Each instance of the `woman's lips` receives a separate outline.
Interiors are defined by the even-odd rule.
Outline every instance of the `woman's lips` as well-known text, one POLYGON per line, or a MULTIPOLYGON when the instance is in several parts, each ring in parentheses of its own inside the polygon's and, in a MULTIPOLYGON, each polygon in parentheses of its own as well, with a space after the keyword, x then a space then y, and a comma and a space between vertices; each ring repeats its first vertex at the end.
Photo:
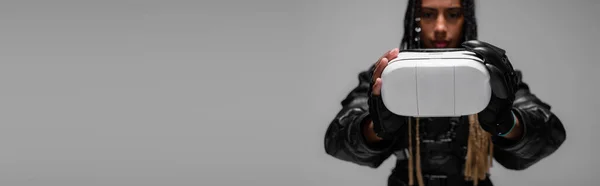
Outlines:
POLYGON ((447 44, 450 42, 444 41, 435 41, 434 44, 435 47, 438 48, 444 48, 449 45, 447 44))

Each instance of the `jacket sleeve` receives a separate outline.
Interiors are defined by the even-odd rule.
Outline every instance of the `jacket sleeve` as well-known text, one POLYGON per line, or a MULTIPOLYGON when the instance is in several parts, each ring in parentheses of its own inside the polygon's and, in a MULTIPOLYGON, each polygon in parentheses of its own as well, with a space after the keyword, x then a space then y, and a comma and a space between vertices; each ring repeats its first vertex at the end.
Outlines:
MULTIPOLYGON (((493 137, 494 145, 494 158, 507 169, 518 170, 523 170, 529 167, 555 152, 563 143, 566 139, 566 132, 562 123, 556 115, 551 110, 551 106, 547 104, 531 93, 527 83, 520 82, 512 110, 522 125, 524 130, 521 139, 513 141, 500 137, 493 137)), ((520 71, 518 71, 519 78, 522 76, 520 71)))
POLYGON ((324 146, 326 153, 338 159, 377 169, 393 152, 391 147, 394 142, 386 141, 376 144, 367 144, 366 140, 363 134, 363 126, 370 121, 368 109, 368 92, 370 88, 370 79, 368 71, 361 71, 358 76, 359 82, 358 86, 351 91, 341 103, 342 108, 330 123, 326 131, 324 139, 324 146))

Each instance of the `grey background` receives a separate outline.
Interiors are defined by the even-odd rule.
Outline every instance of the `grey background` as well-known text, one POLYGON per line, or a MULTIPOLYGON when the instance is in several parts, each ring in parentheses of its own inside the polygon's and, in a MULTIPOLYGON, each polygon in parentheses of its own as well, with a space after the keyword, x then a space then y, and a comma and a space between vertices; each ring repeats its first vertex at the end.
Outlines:
MULTIPOLYGON (((338 160, 326 155, 323 146, 323 136, 327 126, 340 107, 339 102, 358 83, 357 76, 387 50, 397 46, 402 34, 402 18, 407 3, 396 0, 368 1, 277 1, 273 0, 239 1, 226 0, 216 1, 21 1, 2 1, 0 8, 0 112, 0 185, 58 185, 62 186, 105 185, 384 185, 393 163, 393 156, 377 170, 338 160)), ((598 181, 598 145, 593 144, 599 127, 596 120, 599 113, 598 65, 600 2, 592 0, 564 1, 562 0, 506 1, 477 1, 480 38, 506 49, 515 67, 524 71, 524 78, 536 95, 553 106, 553 110, 564 123, 568 134, 567 141, 556 153, 524 171, 509 171, 496 164, 492 171, 496 185, 591 185, 598 181)))

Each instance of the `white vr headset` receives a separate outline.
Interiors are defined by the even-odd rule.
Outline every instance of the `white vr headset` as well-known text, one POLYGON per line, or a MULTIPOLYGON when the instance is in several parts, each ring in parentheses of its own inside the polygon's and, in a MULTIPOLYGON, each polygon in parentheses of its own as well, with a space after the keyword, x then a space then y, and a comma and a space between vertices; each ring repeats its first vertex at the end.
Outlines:
POLYGON ((384 105, 393 113, 404 116, 421 117, 452 117, 469 115, 478 113, 487 107, 492 95, 492 91, 490 83, 490 74, 484 65, 482 59, 477 57, 473 52, 460 49, 424 49, 422 50, 413 50, 401 51, 397 57, 388 63, 381 76, 382 80, 381 95, 384 105))

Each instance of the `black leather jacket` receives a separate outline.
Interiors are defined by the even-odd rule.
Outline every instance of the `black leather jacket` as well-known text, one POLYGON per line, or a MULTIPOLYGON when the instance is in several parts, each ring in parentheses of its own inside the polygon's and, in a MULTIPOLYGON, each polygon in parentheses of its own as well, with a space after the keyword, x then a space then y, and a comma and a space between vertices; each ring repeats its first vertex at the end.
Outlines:
MULTIPOLYGON (((389 176, 388 186, 403 186, 408 184, 407 154, 405 150, 408 145, 407 136, 400 136, 395 140, 368 145, 362 132, 362 127, 369 119, 367 100, 368 100, 369 82, 368 71, 363 71, 358 74, 359 84, 341 102, 342 108, 329 125, 324 138, 324 146, 326 153, 338 159, 373 168, 377 168, 392 155, 396 156, 396 166, 389 176)), ((550 106, 531 93, 527 84, 522 82, 519 87, 513 107, 519 120, 524 128, 523 136, 520 140, 512 141, 499 137, 494 137, 494 159, 507 169, 516 170, 523 170, 555 152, 566 139, 566 133, 562 123, 550 110, 550 106)), ((464 182, 463 169, 465 159, 468 134, 468 120, 467 116, 452 118, 420 118, 421 161, 423 178, 426 185, 472 185, 472 182, 464 182)), ((486 180, 480 181, 479 186, 492 185, 489 176, 486 180)), ((519 70, 517 75, 522 76, 519 70)))

